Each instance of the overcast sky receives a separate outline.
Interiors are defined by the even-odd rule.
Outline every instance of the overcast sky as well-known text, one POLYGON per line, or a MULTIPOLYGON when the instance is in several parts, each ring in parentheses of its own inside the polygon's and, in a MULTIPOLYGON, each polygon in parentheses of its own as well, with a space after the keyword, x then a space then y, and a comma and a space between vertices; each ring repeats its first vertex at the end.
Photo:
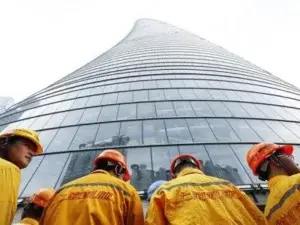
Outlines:
POLYGON ((109 49, 124 37, 131 29, 135 21, 140 18, 151 18, 166 22, 196 34, 237 54, 277 76, 300 87, 300 0, 294 0, 225 0, 192 1, 186 0, 159 0, 139 1, 123 0, 118 1, 82 0, 0 0, 0 73, 1 81, 0 96, 12 96, 16 102, 21 100, 33 93, 39 91, 53 82, 67 75, 109 49))

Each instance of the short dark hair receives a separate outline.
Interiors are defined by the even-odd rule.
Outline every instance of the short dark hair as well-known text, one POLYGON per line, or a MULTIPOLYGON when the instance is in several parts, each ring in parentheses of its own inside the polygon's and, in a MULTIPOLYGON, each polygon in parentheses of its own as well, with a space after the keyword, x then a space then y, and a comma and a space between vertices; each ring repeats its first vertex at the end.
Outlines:
POLYGON ((23 212, 21 216, 21 219, 28 217, 31 218, 38 220, 40 220, 41 217, 43 213, 44 208, 40 206, 34 205, 36 204, 29 202, 31 203, 27 203, 24 208, 23 212))
POLYGON ((174 173, 176 174, 180 173, 183 169, 188 168, 196 168, 200 169, 193 163, 188 161, 183 161, 174 168, 174 173))
POLYGON ((98 164, 94 167, 94 170, 101 170, 110 171, 114 171, 117 165, 108 165, 108 161, 106 160, 100 160, 96 163, 98 164))

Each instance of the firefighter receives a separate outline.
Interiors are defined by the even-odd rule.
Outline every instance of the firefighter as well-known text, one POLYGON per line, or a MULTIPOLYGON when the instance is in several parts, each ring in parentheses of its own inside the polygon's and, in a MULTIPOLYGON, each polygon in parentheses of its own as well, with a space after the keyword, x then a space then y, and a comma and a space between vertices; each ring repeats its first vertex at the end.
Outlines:
POLYGON ((56 193, 45 210, 40 224, 49 225, 80 225, 84 224, 89 225, 143 225, 144 221, 142 205, 138 194, 134 187, 127 183, 131 177, 124 156, 118 151, 114 149, 108 149, 99 154, 94 160, 94 168, 92 173, 63 185, 56 193))
POLYGON ((43 149, 41 145, 39 140, 38 135, 35 131, 27 129, 14 129, 0 134, 0 198, 0 225, 10 225, 12 222, 15 215, 16 208, 20 182, 21 178, 20 170, 28 166, 32 159, 34 155, 42 153, 43 149))
POLYGON ((152 196, 157 189, 163 184, 167 182, 168 181, 163 180, 160 180, 153 182, 149 187, 147 191, 147 200, 150 201, 152 196))
POLYGON ((247 225, 253 225, 258 224, 263 225, 267 224, 264 216, 246 194, 241 191, 228 181, 217 178, 204 175, 200 168, 202 168, 199 161, 191 155, 187 154, 182 154, 174 158, 171 164, 170 173, 174 179, 162 185, 151 198, 146 218, 146 225, 196 225, 200 224, 211 225, 215 224, 230 225, 240 224, 247 225))
POLYGON ((28 201, 25 206, 21 217, 21 222, 17 223, 13 225, 38 225, 43 212, 49 201, 54 194, 55 190, 51 188, 47 189, 41 189, 36 192, 28 201))
POLYGON ((290 145, 280 146, 273 143, 263 142, 252 147, 247 154, 247 162, 254 175, 258 176, 260 180, 264 181, 267 180, 270 193, 266 203, 265 212, 264 212, 269 224, 300 225, 300 175, 300 171, 293 159, 293 146, 290 145))

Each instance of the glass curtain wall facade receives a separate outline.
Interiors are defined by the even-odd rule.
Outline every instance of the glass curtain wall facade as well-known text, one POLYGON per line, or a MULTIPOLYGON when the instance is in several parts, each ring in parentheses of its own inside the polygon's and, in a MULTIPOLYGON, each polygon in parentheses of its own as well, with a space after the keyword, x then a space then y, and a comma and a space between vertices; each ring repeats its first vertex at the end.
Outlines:
POLYGON ((265 196, 259 191, 264 189, 265 185, 252 175, 246 163, 245 155, 250 146, 260 141, 268 141, 284 144, 296 144, 296 160, 300 161, 299 147, 300 141, 300 94, 299 89, 232 53, 197 36, 170 25, 154 20, 143 19, 137 21, 131 32, 114 47, 89 63, 69 75, 13 106, 0 117, 0 126, 2 131, 13 128, 27 127, 38 131, 45 150, 43 155, 35 157, 29 167, 22 171, 23 178, 20 190, 20 198, 28 197, 37 189, 47 187, 57 188, 69 181, 87 174, 91 171, 93 158, 105 148, 116 147, 126 156, 132 175, 131 183, 140 191, 146 190, 153 181, 160 179, 170 179, 169 169, 171 158, 180 153, 191 153, 203 161, 205 173, 228 180, 248 191, 257 203, 264 201, 265 196))

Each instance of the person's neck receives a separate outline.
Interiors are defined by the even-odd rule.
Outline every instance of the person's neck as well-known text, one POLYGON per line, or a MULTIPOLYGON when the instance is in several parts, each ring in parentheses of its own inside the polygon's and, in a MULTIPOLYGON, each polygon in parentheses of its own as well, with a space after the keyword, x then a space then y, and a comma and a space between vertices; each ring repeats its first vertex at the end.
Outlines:
POLYGON ((276 169, 271 171, 269 176, 268 179, 269 180, 270 180, 275 177, 278 176, 283 175, 288 176, 287 172, 285 170, 281 169, 276 169))

